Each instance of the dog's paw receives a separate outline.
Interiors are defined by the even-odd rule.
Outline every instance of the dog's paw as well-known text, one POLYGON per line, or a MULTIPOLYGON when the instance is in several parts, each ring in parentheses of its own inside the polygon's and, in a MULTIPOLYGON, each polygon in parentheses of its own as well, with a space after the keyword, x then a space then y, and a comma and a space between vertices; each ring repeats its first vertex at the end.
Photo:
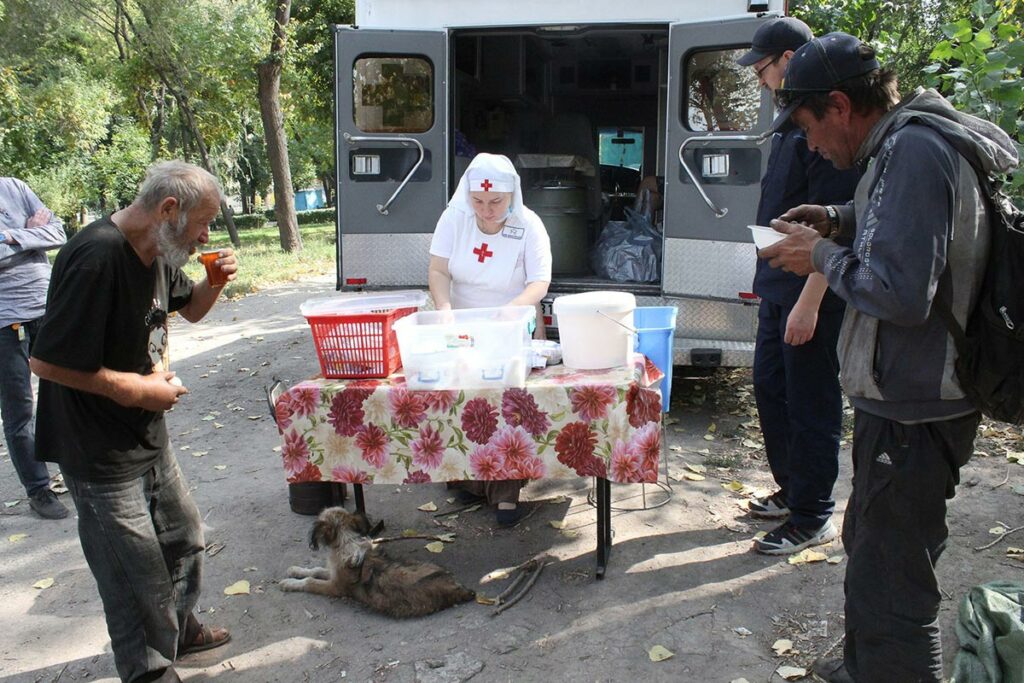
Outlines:
POLYGON ((300 592, 304 589, 305 582, 303 579, 291 578, 287 578, 280 581, 279 584, 280 589, 286 592, 300 592))
POLYGON ((309 576, 311 570, 307 568, 303 567, 295 566, 290 566, 286 573, 288 577, 295 578, 305 578, 309 576))

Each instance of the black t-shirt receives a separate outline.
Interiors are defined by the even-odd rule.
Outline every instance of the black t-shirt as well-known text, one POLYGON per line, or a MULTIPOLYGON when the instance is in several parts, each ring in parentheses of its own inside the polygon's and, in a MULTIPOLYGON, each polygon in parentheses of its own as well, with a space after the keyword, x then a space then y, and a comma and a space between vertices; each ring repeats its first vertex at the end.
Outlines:
MULTIPOLYGON (((84 372, 96 372, 102 368, 149 375, 166 342, 166 313, 180 309, 190 301, 193 283, 180 269, 168 266, 159 258, 150 266, 144 265, 118 228, 106 216, 78 232, 59 253, 53 267, 45 313, 33 350, 33 356, 50 364, 84 372)), ((120 482, 130 480, 148 469, 168 442, 163 413, 124 407, 105 397, 44 380, 40 381, 36 426, 36 458, 58 463, 63 471, 76 478, 96 482, 120 482)))

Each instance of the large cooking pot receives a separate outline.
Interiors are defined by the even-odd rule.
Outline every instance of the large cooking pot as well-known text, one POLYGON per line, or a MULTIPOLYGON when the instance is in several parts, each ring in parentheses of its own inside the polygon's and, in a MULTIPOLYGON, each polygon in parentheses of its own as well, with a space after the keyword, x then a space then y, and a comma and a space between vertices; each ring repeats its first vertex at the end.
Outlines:
POLYGON ((587 218, 586 192, 585 188, 573 185, 548 185, 526 189, 524 193, 524 204, 538 214, 543 221, 551 242, 552 254, 552 270, 554 275, 583 275, 589 271, 588 261, 587 218))

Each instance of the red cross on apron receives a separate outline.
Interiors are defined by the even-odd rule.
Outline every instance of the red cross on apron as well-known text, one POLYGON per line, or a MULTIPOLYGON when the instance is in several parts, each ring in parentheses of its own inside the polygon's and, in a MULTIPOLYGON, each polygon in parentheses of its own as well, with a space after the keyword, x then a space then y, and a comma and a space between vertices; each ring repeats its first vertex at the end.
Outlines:
POLYGON ((488 179, 484 179, 480 185, 481 189, 486 192, 490 190, 493 185, 488 179))
POLYGON ((479 263, 484 263, 486 258, 493 256, 493 252, 488 250, 488 243, 482 243, 481 247, 475 248, 472 250, 474 254, 478 256, 479 263))

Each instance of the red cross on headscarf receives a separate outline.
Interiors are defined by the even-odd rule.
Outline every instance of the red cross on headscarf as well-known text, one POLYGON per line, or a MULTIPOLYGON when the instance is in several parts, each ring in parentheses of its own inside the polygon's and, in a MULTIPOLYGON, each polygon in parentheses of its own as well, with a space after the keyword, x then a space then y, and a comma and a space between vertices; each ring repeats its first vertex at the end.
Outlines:
POLYGON ((479 263, 484 263, 486 258, 493 256, 493 252, 488 250, 488 244, 483 242, 481 246, 472 250, 474 254, 478 256, 479 263))
POLYGON ((480 184, 481 189, 486 192, 490 190, 493 185, 488 179, 484 179, 480 184))

